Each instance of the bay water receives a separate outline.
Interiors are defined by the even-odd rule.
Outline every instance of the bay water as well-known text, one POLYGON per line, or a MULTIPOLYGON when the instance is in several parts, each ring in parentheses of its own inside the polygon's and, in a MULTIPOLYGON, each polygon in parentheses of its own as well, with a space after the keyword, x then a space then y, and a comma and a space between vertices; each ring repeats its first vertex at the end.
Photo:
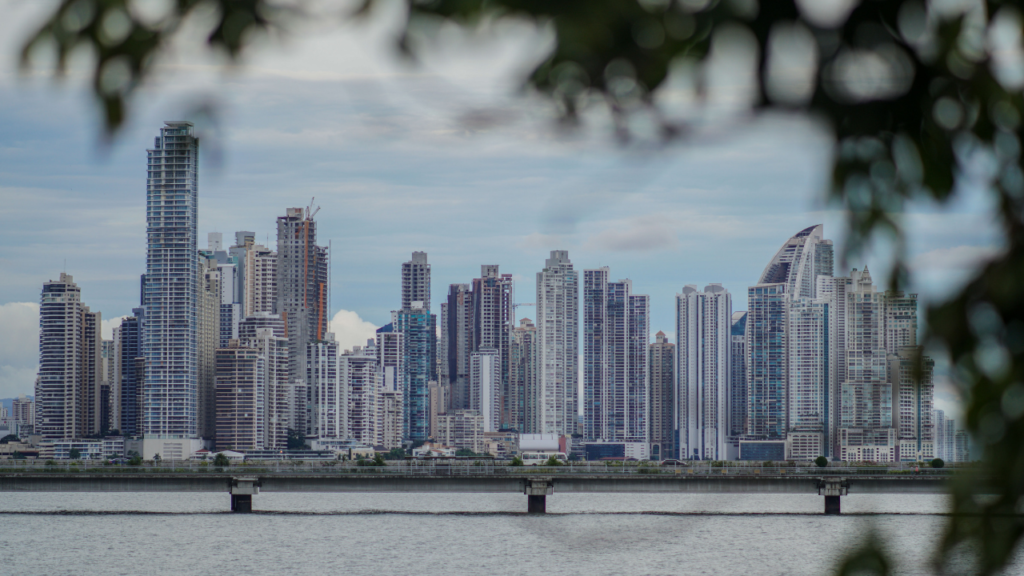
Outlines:
MULTIPOLYGON (((823 516, 823 498, 811 495, 557 494, 547 497, 547 515, 525 515, 526 496, 514 494, 319 494, 263 493, 254 497, 254 514, 231 514, 228 494, 194 493, 0 493, 0 575, 231 575, 262 576, 339 574, 352 575, 695 575, 822 576, 832 573, 838 559, 874 532, 895 560, 897 575, 932 575, 931 557, 945 524, 948 498, 934 495, 853 495, 842 498, 842 516, 823 516)), ((1019 561, 1007 573, 1024 573, 1019 561)))

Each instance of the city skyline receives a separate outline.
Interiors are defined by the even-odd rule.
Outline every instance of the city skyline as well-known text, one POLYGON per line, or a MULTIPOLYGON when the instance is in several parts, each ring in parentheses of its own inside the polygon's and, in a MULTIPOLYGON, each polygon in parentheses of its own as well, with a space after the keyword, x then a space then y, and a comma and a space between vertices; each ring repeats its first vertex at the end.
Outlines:
MULTIPOLYGON (((536 321, 536 314, 534 310, 528 309, 515 314, 514 323, 518 323, 520 319, 527 319, 532 321, 536 321)), ((577 387, 579 392, 582 393, 585 385, 583 369, 580 366, 577 370, 577 387)), ((948 402, 943 402, 937 398, 936 406, 944 406, 946 411, 954 414, 958 413, 956 405, 950 406, 948 402)), ((364 322, 363 335, 367 335, 373 339, 372 333, 378 331, 380 327, 372 326, 364 322)), ((224 233, 210 233, 210 239, 208 240, 210 244, 209 248, 212 250, 215 242, 219 242, 219 237, 224 233), (218 240, 213 239, 217 236, 218 240)), ((355 344, 352 346, 342 346, 338 351, 339 355, 342 351, 346 351, 354 346, 361 346, 365 344, 366 339, 362 338, 358 340, 361 344, 355 344)), ((647 332, 648 339, 647 344, 655 343, 653 334, 655 330, 654 327, 650 327, 647 332)), ((443 329, 439 324, 435 329, 436 336, 438 339, 438 345, 439 347, 443 334, 443 329)), ((116 317, 103 322, 119 323, 126 319, 131 320, 131 317, 116 317)), ((413 259, 422 258, 425 264, 426 254, 423 252, 413 252, 413 259)), ((486 276, 488 268, 496 271, 497 265, 481 265, 486 276)), ((821 225, 815 225, 800 234, 805 234, 807 230, 814 229, 818 231, 817 234, 820 236, 821 225)), ((429 282, 430 268, 427 264, 427 272, 428 284, 426 294, 430 294, 429 282)), ((582 366, 583 356, 584 356, 582 349, 576 362, 582 366)), ((577 295, 582 301, 583 295, 583 289, 578 287, 577 295)), ((238 237, 242 237, 242 235, 246 235, 251 238, 251 233, 247 232, 237 232, 238 237)), ((886 334, 882 336, 887 339, 892 338, 898 338, 898 335, 886 334)), ((454 284, 450 287, 454 288, 464 286, 468 289, 468 284, 454 284)), ((582 326, 583 316, 582 311, 578 316, 578 321, 582 326)), ((517 305, 523 303, 524 297, 517 297, 517 305)), ((579 401, 582 408, 585 401, 581 394, 579 401)), ((577 337, 582 335, 583 329, 579 328, 577 332, 577 337)), ((403 270, 410 264, 413 262, 406 262, 403 266, 403 270)), ((505 274, 504 278, 511 278, 515 275, 505 274)), ((911 294, 909 299, 916 299, 917 295, 911 294)), ((335 326, 332 326, 327 330, 333 332, 335 326)), ((674 331, 678 334, 678 326, 674 326, 674 331)), ((105 332, 105 338, 109 338, 111 334, 105 332)), ((120 332, 112 332, 116 338, 120 332)), ((406 289, 401 287, 400 291, 404 293, 406 289)), ((853 273, 857 274, 857 269, 853 269, 853 273)), ((747 311, 739 311, 739 313, 745 314, 747 311)), ((786 248, 784 243, 783 249, 778 252, 781 252, 786 248)), ((257 252, 261 247, 256 245, 257 252)), ((716 282, 711 285, 720 286, 716 282)), ((138 312, 138 309, 133 309, 133 312, 138 312)), ((901 330, 906 333, 906 327, 901 330)), ((670 343, 675 344, 676 342, 669 340, 670 343)), ((766 269, 762 276, 769 271, 766 269)), ((651 297, 650 300, 654 300, 657 298, 651 297)), ((738 307, 734 303, 733 308, 738 307)), ((581 416, 583 412, 581 408, 580 412, 581 416)), ((200 249, 201 253, 205 249, 200 249)), ((626 280, 626 282, 631 282, 631 280, 626 280)), ((688 287, 683 287, 684 291, 688 287)), ((444 301, 442 301, 442 306, 444 305, 444 301)), ((395 313, 392 313, 393 319, 395 313)), ((253 311, 260 313, 258 310, 253 311)), ((406 275, 404 271, 402 275, 406 275)), ((436 320, 440 321, 440 317, 436 320)), ((221 322, 225 321, 222 318, 221 322)), ((114 330, 117 330, 116 325, 114 330)), ((224 330, 222 325, 221 330, 224 330)), ((601 268, 606 269, 607 267, 601 268)), ((916 324, 914 328, 916 329, 916 324)))
POLYGON ((375 329, 373 337, 345 352, 323 322, 329 294, 328 249, 316 244, 316 208, 290 208, 277 221, 277 252, 267 252, 248 231, 235 232, 236 245, 224 251, 222 232, 209 233, 207 250, 197 248, 198 144, 191 121, 166 121, 147 156, 147 269, 141 280, 139 318, 122 319, 110 341, 101 338, 101 312, 90 312, 70 274, 44 284, 40 299, 40 372, 36 380, 36 417, 45 442, 76 440, 138 424, 123 404, 135 403, 121 389, 141 387, 141 434, 132 437, 143 458, 184 459, 209 446, 252 451, 290 449, 310 438, 315 449, 356 442, 386 450, 400 428, 402 444, 417 445, 443 432, 460 446, 476 450, 483 434, 537 434, 571 443, 581 437, 587 458, 609 456, 648 458, 654 445, 660 456, 699 460, 811 460, 819 456, 846 461, 921 461, 947 449, 940 441, 944 410, 934 410, 934 362, 918 344, 918 294, 876 289, 868 267, 835 277, 834 248, 820 223, 804 228, 785 241, 747 292, 749 313, 734 317, 731 295, 721 284, 687 285, 677 294, 675 382, 656 377, 650 351, 669 342, 661 330, 650 343, 650 295, 635 293, 632 279, 613 281, 609 266, 582 270, 583 283, 566 250, 552 250, 537 278, 536 303, 515 303, 513 277, 486 263, 471 284, 451 284, 440 317, 430 312, 432 269, 427 252, 414 251, 400 269, 401 297, 388 325, 375 329), (513 332, 516 305, 536 306, 538 347, 531 352, 513 332), (538 380, 513 367, 513 347, 517 362, 531 361, 538 380), (675 413, 650 420, 660 401, 667 401, 675 413), (734 354, 743 355, 744 375, 735 374, 734 354), (926 368, 919 383, 914 380, 918 358, 926 368), (134 375, 123 372, 124 361, 135 362, 134 375), (673 422, 670 440, 663 424, 669 416, 673 422), (271 311, 250 303, 272 301, 271 311), (735 348, 742 324, 742 350, 735 348))
MULTIPOLYGON (((252 230, 261 245, 274 233, 272 217, 285 206, 303 206, 314 194, 322 205, 320 238, 361 246, 345 260, 346 278, 334 270, 331 318, 340 311, 345 322, 387 324, 395 295, 385 263, 402 261, 412 249, 429 251, 436 266, 438 287, 472 278, 481 263, 497 263, 517 276, 519 295, 548 250, 569 249, 581 269, 608 265, 623 277, 642 279, 652 297, 651 330, 673 334, 674 303, 652 295, 676 292, 687 283, 721 282, 732 294, 741 294, 779 241, 804 225, 823 221, 842 253, 842 212, 824 204, 830 141, 814 123, 773 117, 739 125, 729 135, 713 134, 698 147, 618 148, 598 129, 589 143, 552 134, 549 118, 527 110, 532 105, 508 99, 510 79, 520 63, 499 45, 461 54, 448 66, 428 65, 413 76, 386 52, 391 38, 377 30, 318 39, 288 56, 256 52, 229 82, 216 80, 218 64, 205 62, 186 73, 173 67, 151 85, 141 87, 131 121, 109 147, 100 143, 81 67, 71 62, 63 87, 18 76, 13 61, 0 62, 0 90, 7 105, 0 114, 7 129, 0 137, 7 158, 0 190, 6 209, 0 216, 0 267, 9 272, 0 281, 0 353, 0 398, 29 391, 35 370, 35 339, 21 336, 36 329, 37 285, 64 270, 82 284, 109 327, 114 318, 131 314, 138 280, 124 270, 145 266, 143 214, 136 206, 141 177, 139 150, 152 140, 152 127, 167 118, 182 118, 201 101, 222 111, 216 125, 203 122, 206 145, 200 163, 204 187, 199 232, 252 230), (479 128, 468 120, 478 110, 499 122, 479 128), (35 219, 41 204, 47 207, 45 226, 35 219), (356 49, 365 59, 341 57, 356 49)), ((998 249, 982 199, 969 196, 947 209, 911 204, 906 208, 910 255, 923 308, 998 249)), ((9 6, 11 17, 0 24, 2 42, 10 54, 47 8, 25 3, 9 6)), ((850 267, 869 266, 883 285, 884 257, 868 254, 850 267)))

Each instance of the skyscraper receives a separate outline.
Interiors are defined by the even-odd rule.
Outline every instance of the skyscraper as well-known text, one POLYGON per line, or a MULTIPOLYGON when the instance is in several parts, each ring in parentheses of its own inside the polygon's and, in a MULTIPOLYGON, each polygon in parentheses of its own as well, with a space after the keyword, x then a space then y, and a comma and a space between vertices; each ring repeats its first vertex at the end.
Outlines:
POLYGON ((379 403, 381 398, 377 365, 377 354, 374 340, 368 340, 365 347, 355 346, 351 351, 347 350, 338 357, 340 377, 348 396, 347 416, 348 420, 347 427, 349 437, 367 446, 377 446, 380 435, 378 428, 381 424, 379 420, 379 403))
POLYGON ((675 389, 675 375, 674 366, 676 351, 675 345, 669 342, 664 332, 659 331, 656 335, 655 342, 650 345, 649 356, 650 392, 649 396, 651 459, 660 460, 678 456, 678 450, 675 440, 677 427, 675 421, 676 398, 675 389))
POLYGON ((576 432, 578 408, 577 369, 579 349, 578 331, 579 325, 579 274, 574 270, 567 251, 556 250, 551 252, 543 270, 537 273, 537 364, 538 394, 526 406, 527 422, 536 422, 536 428, 526 430, 530 433, 553 434, 571 434, 576 432))
POLYGON ((197 413, 198 419, 198 434, 204 438, 214 438, 216 423, 216 399, 215 395, 216 353, 220 340, 221 310, 221 294, 220 271, 213 253, 209 251, 200 251, 199 286, 197 292, 198 393, 197 413))
POLYGON ((471 284, 450 284, 447 300, 442 305, 442 325, 438 351, 441 356, 440 371, 441 383, 451 386, 451 409, 470 409, 470 367, 472 354, 485 349, 494 351, 499 361, 500 377, 498 394, 495 398, 500 410, 496 423, 499 427, 509 423, 509 380, 513 293, 512 286, 512 274, 500 274, 498 265, 482 265, 480 277, 472 280, 471 284))
POLYGON ((131 436, 141 435, 143 430, 142 415, 144 371, 143 344, 142 338, 144 321, 144 307, 132 309, 133 315, 122 320, 118 334, 119 342, 120 384, 116 397, 120 403, 120 419, 115 425, 122 433, 131 436))
MULTIPOLYGON (((296 385, 289 377, 288 341, 285 337, 285 325, 279 315, 262 312, 239 323, 239 340, 244 347, 255 349, 263 360, 263 373, 259 386, 262 399, 263 413, 261 427, 261 442, 264 449, 282 449, 287 447, 287 430, 292 427, 303 431, 302 424, 293 422, 293 405, 296 385)), ((303 385, 302 389, 303 395, 306 389, 303 385)))
MULTIPOLYGON (((404 417, 403 407, 404 401, 405 357, 403 334, 394 330, 394 325, 390 323, 376 330, 376 343, 377 365, 379 372, 380 396, 378 404, 378 443, 389 449, 401 446, 404 417)), ((428 385, 428 404, 429 402, 429 383, 428 385)))
POLYGON ((472 289, 469 284, 451 284, 445 301, 441 306, 441 337, 438 344, 438 353, 440 357, 440 384, 450 386, 449 409, 470 409, 470 356, 474 348, 472 289))
POLYGON ((102 378, 100 386, 101 403, 101 413, 100 418, 101 432, 105 433, 115 429, 113 425, 113 414, 112 393, 115 387, 117 356, 117 348, 114 340, 101 340, 101 364, 102 378))
POLYGON ((376 348, 378 369, 381 373, 381 386, 385 391, 402 392, 404 388, 404 360, 405 356, 404 347, 404 335, 394 330, 394 325, 390 323, 376 330, 376 348))
POLYGON ((273 311, 280 315, 286 326, 286 336, 289 342, 289 374, 292 381, 302 381, 306 378, 305 361, 307 343, 323 339, 328 319, 327 303, 328 285, 326 247, 316 246, 316 223, 310 210, 301 208, 288 208, 285 215, 277 219, 276 303, 273 311))
POLYGON ((537 358, 537 329, 530 319, 524 317, 520 322, 519 326, 513 329, 510 359, 510 403, 511 407, 510 428, 520 431, 533 430, 537 429, 537 423, 529 421, 528 417, 536 417, 536 411, 527 411, 526 406, 535 405, 538 392, 536 356, 537 358))
POLYGON ((277 252, 271 250, 264 246, 249 243, 244 252, 244 266, 242 312, 244 317, 253 316, 261 312, 274 313, 277 305, 277 252))
POLYGON ((830 396, 828 359, 829 353, 829 303, 828 299, 808 298, 794 298, 790 304, 788 328, 788 422, 787 459, 810 460, 822 455, 830 456, 828 433, 830 427, 828 406, 831 400, 830 396))
POLYGON ((826 438, 825 455, 832 458, 839 458, 839 430, 841 419, 841 384, 846 378, 847 308, 847 298, 852 285, 850 277, 819 277, 817 281, 817 299, 827 302, 828 310, 828 343, 826 360, 828 373, 827 386, 826 422, 825 426, 826 438))
POLYGON ((35 400, 29 399, 26 395, 22 394, 12 400, 12 405, 11 418, 20 426, 34 426, 36 421, 35 418, 35 400))
POLYGON ((490 423, 485 415, 485 426, 491 426, 493 430, 485 427, 485 431, 496 431, 509 424, 509 378, 511 333, 513 326, 513 283, 511 274, 500 274, 498 265, 481 265, 481 277, 472 281, 473 320, 474 341, 472 351, 494 350, 499 376, 495 401, 499 411, 496 421, 490 423))
POLYGON ((899 460, 906 462, 912 462, 928 460, 936 457, 933 421, 933 381, 934 361, 927 357, 922 357, 922 348, 917 346, 904 346, 899 349, 897 355, 889 354, 889 374, 897 397, 896 422, 899 440, 899 460))
POLYGON ((731 295, 719 284, 709 284, 701 293, 695 285, 687 285, 676 297, 677 352, 678 382, 676 397, 678 401, 680 457, 707 460, 727 460, 729 399, 732 310, 731 295))
POLYGON ((72 276, 61 273, 58 281, 44 282, 40 299, 39 370, 35 388, 36 415, 35 432, 47 440, 75 439, 100 432, 102 428, 101 386, 102 382, 101 317, 99 312, 91 312, 81 299, 81 290, 74 282, 72 276))
POLYGON ((932 419, 933 427, 934 449, 935 457, 940 459, 947 460, 948 458, 945 451, 945 412, 942 410, 934 409, 932 419))
POLYGON ((311 399, 307 435, 323 439, 344 439, 349 437, 348 422, 348 391, 343 382, 338 361, 341 352, 333 334, 328 333, 323 340, 311 342, 307 345, 307 359, 308 373, 306 381, 311 399))
POLYGON ((944 444, 943 449, 949 462, 956 462, 955 442, 956 422, 953 418, 946 418, 945 422, 944 439, 944 444))
POLYGON ((892 461, 896 460, 897 444, 893 410, 893 386, 888 377, 885 343, 885 295, 875 291, 869 271, 865 268, 863 272, 852 270, 851 285, 847 294, 846 335, 846 379, 840 383, 840 410, 839 455, 842 460, 892 461))
POLYGON ((414 302, 422 302, 429 309, 431 295, 430 286, 431 278, 430 265, 427 260, 427 252, 413 252, 411 260, 402 264, 402 309, 411 309, 414 302))
POLYGON ((729 424, 729 435, 738 438, 746 433, 747 418, 746 326, 747 311, 733 312, 731 323, 730 380, 729 403, 730 407, 729 424))
MULTIPOLYGON (((827 390, 815 390, 811 396, 806 395, 814 385, 815 372, 804 365, 814 344, 795 340, 790 319, 791 303, 801 299, 818 299, 819 279, 833 276, 834 253, 832 241, 823 238, 823 225, 816 225, 804 229, 786 241, 769 262, 755 285, 748 288, 748 312, 746 326, 747 417, 746 432, 749 437, 765 440, 782 441, 787 439, 793 417, 790 413, 794 400, 791 396, 791 369, 799 368, 802 388, 796 401, 819 420, 825 420, 823 412, 815 412, 818 401, 810 398, 824 398, 827 390), (794 348, 802 355, 792 365, 790 355, 794 348)), ((807 432, 796 439, 797 450, 804 452, 821 452, 824 432, 807 432)), ((807 413, 802 413, 799 426, 804 427, 808 421, 807 413)), ((797 321, 804 322, 809 318, 803 314, 797 321)), ((827 382, 818 382, 819 389, 826 386, 827 382)), ((793 449, 790 441, 783 451, 793 449)))
MULTIPOLYGON (((223 243, 223 234, 211 231, 208 235, 208 251, 215 259, 220 290, 219 299, 219 319, 217 347, 226 347, 229 340, 238 338, 238 325, 242 318, 241 282, 242 272, 238 257, 234 253, 224 250, 223 243)), ((244 251, 242 256, 244 260, 244 251)))
POLYGON ((788 305, 787 284, 782 283, 756 285, 748 288, 747 339, 747 435, 758 438, 784 440, 787 428, 787 351, 788 305))
POLYGON ((427 262, 427 254, 423 252, 413 252, 411 261, 402 264, 402 309, 392 313, 392 330, 402 334, 402 356, 400 363, 402 370, 401 388, 403 396, 402 408, 403 424, 402 441, 423 441, 429 437, 429 396, 428 383, 437 379, 436 351, 437 347, 436 316, 430 313, 430 266, 427 262))
POLYGON ((143 305, 146 310, 143 338, 143 355, 145 359, 143 431, 146 441, 143 445, 143 458, 151 458, 159 452, 165 458, 186 458, 200 446, 199 442, 182 441, 196 438, 198 433, 198 290, 200 279, 197 247, 198 193, 197 174, 198 142, 191 122, 173 121, 161 128, 153 149, 148 150, 147 201, 147 263, 143 305))
POLYGON ((953 436, 954 440, 954 457, 953 461, 957 463, 965 463, 971 461, 969 441, 969 434, 964 430, 957 430, 953 436))
POLYGON ((236 340, 231 340, 228 347, 216 349, 215 408, 216 421, 215 432, 216 447, 220 450, 232 449, 239 450, 266 450, 266 440, 265 372, 266 359, 257 349, 243 346, 236 340))
POLYGON ((832 241, 823 239, 823 226, 819 224, 802 230, 785 242, 763 271, 757 284, 769 284, 782 283, 786 285, 786 293, 795 298, 805 297, 810 298, 816 297, 816 279, 821 276, 829 277, 833 275, 834 251, 832 241))
POLYGON ((501 398, 501 360, 499 351, 493 348, 482 348, 471 353, 471 371, 470 376, 471 404, 470 408, 480 413, 483 418, 482 424, 484 432, 494 432, 501 428, 502 403, 501 398))
POLYGON ((429 309, 416 306, 421 303, 414 300, 412 309, 398 311, 393 314, 395 330, 403 334, 403 354, 402 364, 404 369, 403 386, 403 440, 415 442, 427 440, 429 432, 429 382, 436 380, 436 316, 430 314, 429 309))
POLYGON ((255 244, 255 232, 249 231, 235 231, 235 243, 227 251, 229 255, 234 261, 237 267, 237 277, 238 281, 235 287, 236 291, 234 301, 242 304, 242 317, 246 314, 245 310, 246 296, 247 259, 248 249, 255 244))
POLYGON ((900 348, 917 345, 918 315, 918 294, 906 294, 902 291, 886 291, 885 296, 885 347, 888 354, 899 354, 900 348))
POLYGON ((584 368, 583 391, 583 435, 586 440, 595 440, 648 443, 647 401, 649 392, 647 383, 649 326, 649 300, 647 296, 633 294, 631 280, 609 281, 610 268, 602 268, 584 271, 584 311, 583 328, 584 368))

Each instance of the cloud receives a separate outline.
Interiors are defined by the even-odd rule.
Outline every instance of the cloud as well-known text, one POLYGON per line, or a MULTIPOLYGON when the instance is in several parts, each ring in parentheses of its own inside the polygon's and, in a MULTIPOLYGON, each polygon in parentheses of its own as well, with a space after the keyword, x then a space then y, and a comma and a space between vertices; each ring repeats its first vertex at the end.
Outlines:
POLYGON ((563 236, 556 234, 545 234, 537 232, 523 237, 520 243, 520 247, 525 250, 540 250, 551 249, 552 246, 557 246, 563 242, 563 236))
POLYGON ((972 270, 980 267, 999 254, 999 250, 992 246, 980 246, 962 245, 953 247, 935 249, 913 257, 912 266, 916 271, 926 271, 938 269, 955 269, 959 270, 966 269, 972 270))
POLYGON ((102 338, 106 340, 111 340, 113 337, 113 329, 121 324, 122 320, 129 316, 124 315, 108 319, 102 319, 101 324, 102 338))
POLYGON ((0 324, 3 328, 0 332, 0 397, 11 397, 22 393, 33 394, 34 382, 38 367, 39 304, 32 302, 13 302, 0 305, 0 324))
POLYGON ((620 251, 639 251, 643 252, 675 249, 679 243, 676 235, 674 223, 668 218, 660 215, 649 215, 624 220, 614 221, 611 226, 591 237, 587 244, 589 248, 597 250, 620 251))
POLYGON ((365 321, 355 312, 347 310, 339 310, 330 321, 329 330, 334 333, 335 339, 342 349, 351 349, 355 346, 365 346, 367 339, 375 338, 377 326, 370 322, 365 321))

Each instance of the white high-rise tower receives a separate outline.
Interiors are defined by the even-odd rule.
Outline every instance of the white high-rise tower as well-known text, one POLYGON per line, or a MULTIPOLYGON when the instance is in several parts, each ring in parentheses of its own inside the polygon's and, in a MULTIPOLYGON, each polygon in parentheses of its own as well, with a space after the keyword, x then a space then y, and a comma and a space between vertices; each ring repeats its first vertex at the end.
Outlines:
POLYGON ((146 311, 143 339, 143 354, 145 365, 143 415, 143 458, 151 458, 158 453, 165 459, 188 458, 200 445, 198 439, 198 316, 197 303, 200 278, 197 244, 198 197, 197 174, 198 143, 192 122, 170 120, 161 128, 153 149, 148 150, 147 197, 147 264, 143 305, 146 311))
POLYGON ((677 313, 677 378, 678 426, 681 458, 692 458, 708 460, 723 460, 727 458, 730 370, 732 311, 731 294, 719 284, 709 284, 701 293, 695 285, 686 285, 681 293, 676 295, 677 313))
POLYGON ((577 370, 579 350, 578 330, 579 326, 579 274, 575 271, 566 251, 557 250, 551 252, 543 270, 537 274, 537 395, 526 408, 528 422, 536 422, 536 427, 526 432, 548 434, 570 434, 576 431, 578 409, 577 370))

